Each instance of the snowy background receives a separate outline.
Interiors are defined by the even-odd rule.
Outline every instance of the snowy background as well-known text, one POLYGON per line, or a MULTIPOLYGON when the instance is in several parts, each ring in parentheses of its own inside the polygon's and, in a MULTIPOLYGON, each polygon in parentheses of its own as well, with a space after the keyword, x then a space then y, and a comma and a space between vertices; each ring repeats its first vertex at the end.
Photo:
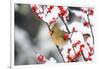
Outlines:
POLYGON ((73 41, 71 43, 70 40, 63 46, 63 50, 61 52, 64 58, 65 62, 65 63, 72 62, 89 61, 93 60, 94 48, 94 40, 93 36, 95 35, 91 34, 94 32, 94 28, 93 27, 95 23, 94 24, 93 12, 94 14, 93 8, 89 8, 71 7, 53 6, 40 5, 36 5, 32 4, 31 5, 23 4, 15 4, 15 11, 14 9, 15 15, 15 65, 22 65, 33 64, 50 63, 63 63, 63 60, 57 49, 55 44, 52 41, 50 36, 48 32, 49 32, 47 24, 49 24, 55 21, 60 25, 60 29, 65 31, 68 32, 64 23, 66 23, 68 27, 70 32, 73 32, 73 34, 70 39, 73 41), (92 27, 92 31, 91 29, 92 27), (75 48, 74 46, 75 44, 75 48), (81 50, 82 48, 82 52, 81 50))

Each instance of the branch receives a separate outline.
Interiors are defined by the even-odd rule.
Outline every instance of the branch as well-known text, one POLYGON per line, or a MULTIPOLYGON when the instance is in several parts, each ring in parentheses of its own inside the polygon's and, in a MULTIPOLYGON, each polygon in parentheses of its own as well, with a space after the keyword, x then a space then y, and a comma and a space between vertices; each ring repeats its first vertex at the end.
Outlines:
POLYGON ((93 40, 93 45, 94 43, 94 37, 92 27, 90 23, 90 21, 88 13, 86 13, 88 20, 91 32, 91 33, 93 40))
MULTIPOLYGON (((65 26, 67 31, 69 32, 67 33, 71 33, 66 23, 62 17, 60 17, 62 20, 65 26)), ((83 53, 81 53, 83 57, 84 60, 87 61, 83 53)), ((73 50, 75 54, 76 57, 76 53, 74 47, 72 45, 73 50)), ((72 43, 71 37, 70 39, 69 37, 70 43, 72 43)))
POLYGON ((84 60, 87 61, 87 60, 84 55, 82 51, 81 54, 82 55, 84 60))
MULTIPOLYGON (((67 25, 63 19, 64 18, 60 17, 62 20, 65 26, 67 31, 69 32, 67 33, 71 33, 67 25)), ((75 54, 76 55, 74 47, 72 45, 73 50, 75 54)), ((72 43, 71 37, 70 39, 69 37, 70 43, 72 43)))
POLYGON ((63 56, 60 50, 58 45, 55 46, 57 47, 59 54, 60 54, 62 58, 64 63, 65 63, 64 57, 63 56))

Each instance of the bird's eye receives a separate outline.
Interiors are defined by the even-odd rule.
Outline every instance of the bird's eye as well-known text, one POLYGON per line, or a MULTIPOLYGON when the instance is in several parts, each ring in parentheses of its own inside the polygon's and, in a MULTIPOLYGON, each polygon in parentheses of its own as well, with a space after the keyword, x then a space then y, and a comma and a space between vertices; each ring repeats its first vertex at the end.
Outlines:
POLYGON ((52 30, 52 33, 54 33, 54 30, 52 30))

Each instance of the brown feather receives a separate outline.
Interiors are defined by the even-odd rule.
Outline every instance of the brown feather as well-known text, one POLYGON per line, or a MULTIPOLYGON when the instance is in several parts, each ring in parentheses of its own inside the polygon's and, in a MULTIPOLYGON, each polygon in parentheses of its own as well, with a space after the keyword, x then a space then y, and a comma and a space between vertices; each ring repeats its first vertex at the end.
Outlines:
POLYGON ((61 46, 65 44, 67 40, 63 40, 65 39, 63 38, 65 33, 67 32, 65 32, 60 30, 59 26, 56 24, 55 24, 52 29, 53 32, 51 36, 54 43, 55 44, 59 46, 61 46))

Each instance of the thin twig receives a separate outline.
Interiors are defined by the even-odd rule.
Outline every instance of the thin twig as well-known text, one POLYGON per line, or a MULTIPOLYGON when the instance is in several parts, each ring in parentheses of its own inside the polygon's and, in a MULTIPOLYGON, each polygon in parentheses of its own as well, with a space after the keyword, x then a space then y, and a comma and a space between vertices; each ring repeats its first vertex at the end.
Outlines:
MULTIPOLYGON (((64 18, 60 17, 62 20, 65 26, 67 31, 68 31, 69 34, 70 32, 70 31, 67 25, 63 19, 64 18)), ((76 56, 76 53, 74 47, 72 45, 73 50, 76 56)), ((70 39, 69 37, 70 43, 72 43, 71 37, 70 39)))
POLYGON ((69 32, 67 33, 71 33, 67 25, 62 17, 60 17, 62 20, 65 26, 67 31, 69 32))
POLYGON ((60 54, 62 58, 64 63, 65 63, 64 57, 63 56, 60 50, 58 45, 55 46, 57 47, 59 54, 60 54))
MULTIPOLYGON (((66 23, 62 17, 60 17, 62 20, 65 26, 67 31, 68 31, 69 34, 70 32, 70 31, 66 23)), ((87 61, 83 53, 81 53, 83 57, 84 60, 87 61)), ((74 47, 72 45, 73 50, 75 54, 76 57, 76 53, 74 47)), ((71 37, 70 39, 70 43, 72 43, 71 37)))
POLYGON ((42 23, 46 24, 48 28, 49 31, 51 31, 50 26, 48 23, 42 20, 42 23))
POLYGON ((87 60, 84 55, 82 51, 81 54, 82 55, 84 60, 87 61, 87 60))
POLYGON ((94 43, 94 37, 92 27, 90 23, 89 15, 87 14, 86 13, 87 16, 90 28, 92 37, 93 39, 93 45, 94 43))

